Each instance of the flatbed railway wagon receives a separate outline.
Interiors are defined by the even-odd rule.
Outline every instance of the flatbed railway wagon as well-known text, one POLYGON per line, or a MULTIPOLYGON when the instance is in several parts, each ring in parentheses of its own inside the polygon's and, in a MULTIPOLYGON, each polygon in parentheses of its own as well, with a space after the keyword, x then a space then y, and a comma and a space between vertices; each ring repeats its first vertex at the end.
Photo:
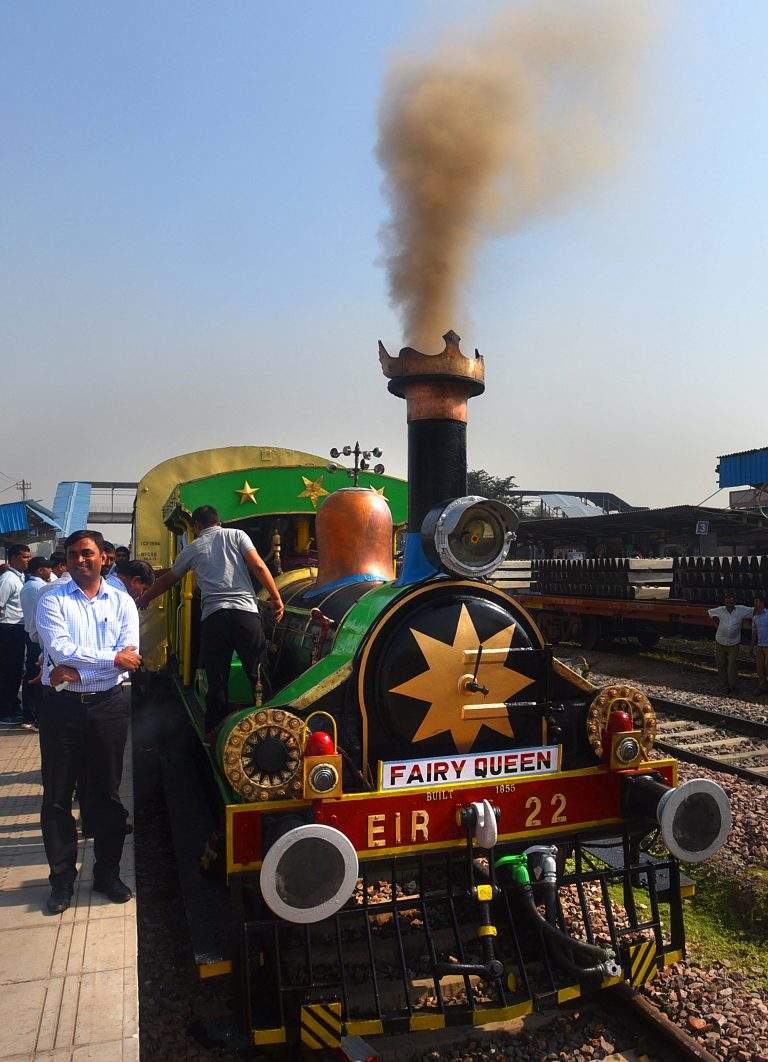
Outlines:
MULTIPOLYGON (((394 479, 331 491, 316 465, 306 475, 311 512, 240 469, 172 485, 161 518, 171 555, 189 534, 189 512, 197 504, 216 504, 228 524, 240 524, 246 511, 264 524, 253 527, 254 541, 276 570, 287 613, 279 626, 265 609, 269 649, 262 679, 252 691, 233 660, 229 714, 213 740, 203 743, 204 676, 195 666, 195 598, 191 582, 165 607, 167 667, 208 776, 187 774, 168 790, 178 818, 189 820, 203 793, 218 835, 227 889, 220 894, 233 935, 220 971, 230 971, 235 1000, 233 1014, 243 1043, 337 1048, 343 1038, 481 1024, 555 1007, 587 991, 630 982, 635 987, 685 952, 679 863, 709 859, 721 847, 730 827, 730 809, 722 789, 706 779, 678 785, 676 761, 651 758, 656 719, 646 697, 626 685, 598 689, 555 658, 531 612, 492 581, 514 538, 516 517, 506 505, 466 494, 467 400, 484 390, 484 359, 464 356, 454 332, 435 356, 404 348, 396 358, 378 350, 390 392, 405 399, 408 411, 408 486, 394 479), (407 520, 402 568, 396 578, 392 542, 397 524, 407 520), (645 838, 660 837, 661 854, 648 855, 645 838), (313 526, 300 532, 295 521, 309 515, 313 526)), ((204 861, 216 863, 217 836, 209 838, 204 861)))
MULTIPOLYGON (((756 556, 714 557, 698 556, 667 558, 606 558, 582 560, 506 560, 493 577, 495 584, 518 596, 552 643, 577 640, 586 649, 594 649, 602 639, 635 639, 645 648, 653 648, 661 636, 678 636, 694 639, 711 638, 716 624, 707 610, 722 603, 724 589, 731 588, 738 603, 751 605, 755 591, 768 589, 768 557, 756 556)), ((749 638, 748 628, 742 637, 749 638)))
POLYGON ((633 600, 587 597, 526 591, 521 593, 520 601, 531 613, 552 642, 576 640, 586 649, 595 649, 603 639, 634 639, 644 648, 654 648, 662 636, 676 636, 700 639, 712 636, 716 624, 708 614, 709 606, 690 604, 680 600, 633 600))

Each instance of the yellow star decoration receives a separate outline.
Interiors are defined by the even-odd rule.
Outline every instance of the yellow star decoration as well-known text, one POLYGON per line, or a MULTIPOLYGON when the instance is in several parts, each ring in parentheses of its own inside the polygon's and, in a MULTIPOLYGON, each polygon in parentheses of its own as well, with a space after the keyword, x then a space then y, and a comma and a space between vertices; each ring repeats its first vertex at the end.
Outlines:
MULTIPOLYGON (((478 682, 489 689, 488 695, 470 692, 462 688, 462 677, 475 669, 464 660, 464 650, 477 649, 480 643, 467 608, 462 604, 453 643, 449 645, 421 632, 411 629, 427 664, 427 670, 389 691, 429 702, 430 706, 412 741, 417 742, 449 730, 458 752, 469 752, 483 724, 510 738, 514 735, 508 719, 462 719, 462 707, 470 704, 500 703, 508 700, 534 680, 504 666, 504 660, 497 658, 480 664, 478 682)), ((516 624, 512 623, 482 643, 483 649, 510 649, 516 624)))
POLYGON ((298 495, 299 498, 305 497, 309 498, 314 508, 316 508, 319 498, 330 493, 322 487, 323 476, 320 476, 315 482, 303 475, 301 477, 304 484, 305 490, 298 495))
POLYGON ((246 478, 242 489, 236 490, 234 492, 240 495, 240 505, 242 505, 249 501, 256 505, 257 503, 256 495, 261 488, 255 487, 251 487, 246 478))
POLYGON ((373 492, 385 498, 385 487, 377 488, 371 485, 370 488, 373 492))

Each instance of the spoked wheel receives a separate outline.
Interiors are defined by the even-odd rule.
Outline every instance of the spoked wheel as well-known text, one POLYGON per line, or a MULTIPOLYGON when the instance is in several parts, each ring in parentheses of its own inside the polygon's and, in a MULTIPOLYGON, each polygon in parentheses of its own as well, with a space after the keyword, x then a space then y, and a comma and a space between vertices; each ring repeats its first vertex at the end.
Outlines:
POLYGON ((655 648, 660 640, 660 635, 654 631, 642 631, 637 634, 637 640, 642 648, 648 650, 655 648))
POLYGON ((596 649, 600 641, 602 633, 599 618, 586 616, 581 619, 579 634, 579 641, 582 647, 587 650, 592 650, 596 649))

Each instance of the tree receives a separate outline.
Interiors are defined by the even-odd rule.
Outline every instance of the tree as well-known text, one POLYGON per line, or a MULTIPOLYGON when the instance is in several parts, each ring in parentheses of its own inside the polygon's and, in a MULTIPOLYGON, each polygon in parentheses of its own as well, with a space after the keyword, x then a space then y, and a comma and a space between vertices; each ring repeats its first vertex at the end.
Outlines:
POLYGON ((509 505, 515 510, 520 511, 522 506, 522 499, 513 493, 516 488, 514 476, 500 477, 494 476, 483 469, 467 472, 467 486, 469 495, 476 495, 501 501, 509 505))

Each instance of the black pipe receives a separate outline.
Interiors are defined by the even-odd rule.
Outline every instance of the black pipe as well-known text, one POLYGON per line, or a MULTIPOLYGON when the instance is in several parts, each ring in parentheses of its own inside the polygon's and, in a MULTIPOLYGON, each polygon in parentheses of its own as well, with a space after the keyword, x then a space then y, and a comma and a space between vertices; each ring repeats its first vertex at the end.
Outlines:
POLYGON ((651 773, 640 775, 625 775, 621 781, 621 808, 623 817, 632 823, 656 823, 657 819, 656 814, 658 806, 664 794, 670 791, 671 787, 664 783, 662 776, 656 773, 651 773))
POLYGON ((455 498, 467 496, 466 422, 449 419, 412 420, 408 426, 408 447, 409 531, 419 533, 424 517, 436 506, 455 498))
POLYGON ((514 893, 522 899, 521 908, 523 912, 545 935, 548 940, 554 942, 559 946, 565 946, 583 955, 587 959, 605 962, 614 957, 613 953, 606 949, 575 939, 545 919, 537 909, 533 895, 533 891, 531 885, 516 885, 514 893))
POLYGON ((569 973, 579 979, 588 980, 602 980, 607 974, 601 965, 585 967, 580 966, 569 956, 561 945, 553 940, 547 940, 546 945, 555 964, 563 968, 569 973))

